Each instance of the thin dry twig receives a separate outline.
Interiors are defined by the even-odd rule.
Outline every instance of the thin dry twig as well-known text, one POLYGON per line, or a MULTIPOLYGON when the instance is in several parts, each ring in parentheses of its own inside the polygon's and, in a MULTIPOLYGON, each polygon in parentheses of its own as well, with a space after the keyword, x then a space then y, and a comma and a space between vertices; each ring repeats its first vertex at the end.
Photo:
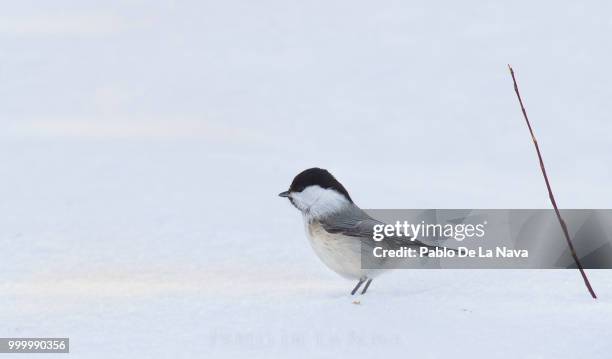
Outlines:
POLYGON ((541 170, 545 181, 549 196, 549 198, 554 208, 556 215, 561 227, 572 256, 588 290, 591 296, 596 300, 597 297, 590 283, 582 265, 577 255, 571 240, 566 224, 561 215, 554 197, 546 171, 541 153, 531 125, 526 112, 519 90, 513 69, 510 65, 508 65, 514 84, 514 89, 518 99, 524 117, 534 144, 538 157, 541 170))

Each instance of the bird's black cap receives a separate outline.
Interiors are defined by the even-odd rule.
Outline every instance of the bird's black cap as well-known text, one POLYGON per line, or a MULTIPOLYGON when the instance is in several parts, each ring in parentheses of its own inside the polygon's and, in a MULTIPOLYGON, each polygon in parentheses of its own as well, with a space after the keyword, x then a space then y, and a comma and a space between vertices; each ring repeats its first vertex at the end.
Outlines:
POLYGON ((340 182, 327 170, 315 167, 303 171, 296 176, 291 184, 288 192, 300 192, 309 186, 317 185, 325 189, 332 189, 345 196, 351 203, 353 202, 348 192, 340 182))

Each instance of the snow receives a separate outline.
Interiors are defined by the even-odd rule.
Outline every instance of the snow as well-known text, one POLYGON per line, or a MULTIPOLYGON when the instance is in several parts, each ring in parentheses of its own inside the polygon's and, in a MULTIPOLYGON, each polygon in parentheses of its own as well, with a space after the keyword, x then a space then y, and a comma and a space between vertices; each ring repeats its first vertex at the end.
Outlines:
POLYGON ((558 3, 550 6, 520 1, 506 4, 406 2, 203 2, 90 3, 59 1, 30 8, 24 3, 9 4, 0 18, 0 127, 0 245, 3 253, 0 280, 0 337, 70 336, 72 356, 80 358, 186 357, 235 358, 381 356, 500 358, 608 358, 611 345, 612 291, 608 270, 588 271, 600 300, 590 299, 576 270, 397 270, 375 279, 366 296, 347 295, 354 285, 326 269, 309 249, 299 213, 276 193, 286 190, 295 173, 312 166, 327 168, 346 186, 355 202, 364 208, 547 208, 549 204, 530 139, 517 106, 506 64, 513 64, 560 204, 564 208, 608 208, 612 194, 609 166, 611 94, 609 64, 610 5, 558 3))
POLYGON ((612 289, 608 271, 588 271, 601 300, 591 301, 576 271, 397 270, 375 279, 367 295, 353 298, 348 294, 354 284, 326 269, 312 253, 305 236, 299 213, 277 194, 289 177, 282 178, 274 163, 251 155, 250 159, 210 153, 204 144, 111 142, 89 143, 66 141, 60 143, 10 144, 12 151, 2 151, 2 163, 10 163, 3 176, 2 234, 3 262, 1 309, 2 336, 70 336, 72 355, 78 357, 193 356, 218 357, 332 357, 340 355, 366 356, 409 353, 425 357, 457 356, 488 357, 568 357, 579 353, 588 357, 608 357, 612 289))

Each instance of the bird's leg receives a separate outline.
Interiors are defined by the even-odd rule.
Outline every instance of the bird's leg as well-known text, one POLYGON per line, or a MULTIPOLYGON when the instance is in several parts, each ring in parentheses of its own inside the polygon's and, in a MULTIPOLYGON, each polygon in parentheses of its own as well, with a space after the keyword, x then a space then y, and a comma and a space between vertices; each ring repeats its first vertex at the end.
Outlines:
POLYGON ((360 287, 365 280, 365 278, 361 278, 363 279, 360 279, 356 286, 354 288, 351 292, 351 295, 354 295, 360 287))
POLYGON ((368 279, 363 290, 362 289, 361 295, 365 294, 369 287, 372 281, 372 279, 368 279))

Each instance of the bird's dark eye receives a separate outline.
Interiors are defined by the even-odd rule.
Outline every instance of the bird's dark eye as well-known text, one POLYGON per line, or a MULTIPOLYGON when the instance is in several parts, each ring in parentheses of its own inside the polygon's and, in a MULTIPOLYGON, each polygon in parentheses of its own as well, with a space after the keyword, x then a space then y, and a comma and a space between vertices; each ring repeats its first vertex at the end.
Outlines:
POLYGON ((301 185, 297 185, 299 186, 293 186, 290 188, 290 192, 298 192, 296 193, 302 192, 305 188, 305 186, 301 185))

